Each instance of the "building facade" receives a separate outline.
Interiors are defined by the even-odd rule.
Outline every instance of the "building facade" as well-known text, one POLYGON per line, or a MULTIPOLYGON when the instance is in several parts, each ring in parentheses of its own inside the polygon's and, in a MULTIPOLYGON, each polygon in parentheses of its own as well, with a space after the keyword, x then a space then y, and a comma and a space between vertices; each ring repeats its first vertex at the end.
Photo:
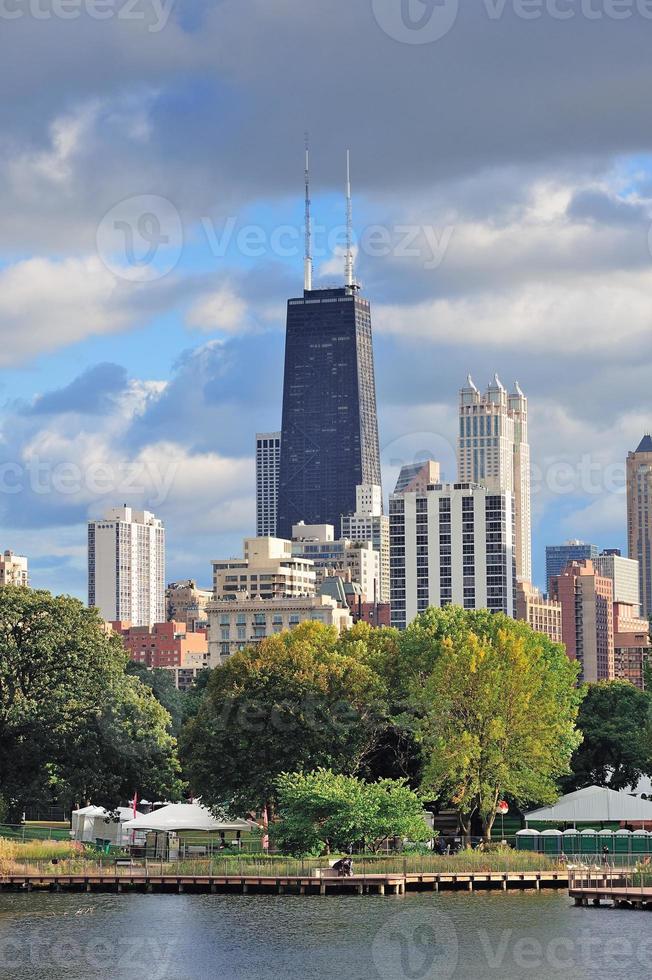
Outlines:
POLYGON ((392 625, 402 630, 429 606, 440 607, 454 604, 469 609, 486 609, 513 617, 515 613, 515 523, 512 493, 506 492, 496 493, 475 484, 439 485, 425 492, 392 495, 390 499, 390 553, 392 625))
POLYGON ((614 618, 613 587, 611 579, 598 573, 590 559, 570 562, 563 571, 551 579, 551 596, 562 605, 562 632, 567 655, 581 664, 583 681, 590 683, 615 679, 614 618))
POLYGON ((592 559, 595 568, 599 573, 612 580, 614 602, 632 607, 636 616, 640 615, 640 598, 639 565, 637 561, 623 557, 615 551, 603 552, 596 558, 592 559))
POLYGON ((311 524, 331 524, 339 530, 341 516, 354 512, 356 505, 356 487, 363 484, 381 486, 380 458, 370 303, 359 294, 356 286, 318 290, 306 289, 302 297, 288 300, 283 402, 282 443, 277 528, 279 537, 290 538, 293 525, 301 521, 311 524))
POLYGON ((460 391, 458 452, 458 479, 460 483, 473 483, 484 486, 495 493, 506 492, 513 494, 516 538, 515 551, 517 574, 519 580, 531 581, 531 518, 530 451, 528 439, 528 401, 517 383, 513 393, 509 394, 496 376, 485 394, 481 394, 469 376, 467 386, 460 391))
POLYGON ((277 537, 277 516, 281 453, 281 432, 273 433, 258 433, 256 439, 256 532, 258 537, 277 537))
POLYGON ((29 582, 28 558, 17 555, 9 550, 7 550, 0 554, 0 586, 6 586, 29 587, 29 582))
POLYGON ((548 598, 535 587, 528 582, 518 582, 516 594, 516 619, 527 622, 533 630, 547 636, 552 641, 559 644, 563 643, 562 626, 562 607, 560 602, 548 598))
POLYGON ((641 690, 645 689, 645 668, 650 656, 650 636, 649 621, 638 614, 637 607, 624 603, 614 602, 614 621, 615 675, 617 679, 629 681, 641 690))
POLYGON ((207 620, 206 607, 213 595, 212 591, 199 588, 194 580, 186 580, 168 584, 166 591, 167 620, 184 623, 189 630, 193 632, 207 627, 207 620))
POLYGON ((389 516, 383 513, 382 488, 378 486, 363 486, 356 488, 356 510, 354 514, 342 516, 340 529, 342 538, 355 543, 370 542, 379 556, 380 570, 380 578, 377 596, 369 596, 370 601, 376 600, 381 603, 389 603, 390 558, 389 551, 389 516))
POLYGON ((351 627, 353 620, 347 608, 343 608, 332 598, 322 595, 300 598, 253 599, 248 597, 217 600, 208 605, 209 624, 209 660, 212 667, 218 666, 235 653, 246 649, 268 637, 295 628, 302 622, 311 621, 334 627, 340 632, 351 627))
POLYGON ((314 565, 317 592, 327 575, 334 575, 360 585, 364 601, 373 602, 380 592, 381 566, 379 553, 370 540, 353 542, 344 538, 336 540, 333 525, 315 525, 311 526, 301 523, 294 526, 292 532, 292 545, 293 555, 311 561, 314 565))
POLYGON ((627 460, 627 507, 628 529, 628 557, 639 562, 639 577, 642 614, 648 618, 652 617, 652 437, 646 433, 635 452, 629 453, 627 460))
POLYGON ((190 632, 183 622, 164 622, 155 624, 151 627, 140 627, 121 622, 112 622, 110 627, 121 636, 132 661, 143 664, 150 669, 184 668, 189 669, 201 669, 208 666, 208 641, 206 632, 190 632))
POLYGON ((579 540, 570 540, 561 545, 551 545, 546 547, 546 581, 549 591, 552 578, 560 575, 569 563, 574 561, 593 560, 599 556, 599 550, 596 545, 583 542, 579 540))
POLYGON ((441 467, 439 462, 434 460, 427 460, 416 463, 407 464, 402 467, 393 493, 418 492, 424 492, 432 485, 437 485, 441 483, 441 467))
POLYGON ((105 621, 128 621, 135 626, 149 626, 166 621, 165 584, 165 532, 163 523, 150 512, 136 510, 125 505, 111 510, 103 520, 88 522, 88 602, 90 607, 97 607, 105 621))
POLYGON ((213 561, 213 599, 235 597, 244 594, 265 599, 312 596, 316 594, 315 571, 312 561, 294 555, 292 542, 275 538, 249 538, 244 541, 244 557, 213 561))

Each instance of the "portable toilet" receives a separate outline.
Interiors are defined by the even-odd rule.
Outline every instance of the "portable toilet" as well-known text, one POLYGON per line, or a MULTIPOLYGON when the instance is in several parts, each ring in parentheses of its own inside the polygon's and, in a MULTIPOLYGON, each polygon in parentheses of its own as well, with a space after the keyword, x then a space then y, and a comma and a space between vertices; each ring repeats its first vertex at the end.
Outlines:
POLYGON ((632 854, 637 855, 647 855, 649 852, 650 840, 650 836, 648 832, 644 830, 637 830, 632 833, 632 854))
POLYGON ((620 855, 627 855, 631 854, 632 843, 631 839, 632 835, 630 830, 620 829, 614 835, 614 853, 620 855))
POLYGON ((562 843, 563 849, 563 853, 568 856, 575 856, 581 854, 581 840, 579 831, 575 828, 564 830, 562 843))
POLYGON ((598 836, 598 850, 601 855, 604 851, 604 847, 608 847, 609 854, 613 854, 615 850, 614 833, 612 830, 602 830, 598 836))
POLYGON ((537 852, 541 849, 540 842, 541 834, 536 830, 528 828, 516 832, 516 850, 531 851, 537 852))
POLYGON ((580 832, 580 838, 581 854, 586 855, 597 855, 598 851, 598 835, 596 831, 591 829, 587 829, 580 832))
POLYGON ((542 832, 541 837, 541 848, 543 853, 549 855, 558 855, 561 853, 563 838, 563 834, 559 830, 553 829, 549 829, 542 832))

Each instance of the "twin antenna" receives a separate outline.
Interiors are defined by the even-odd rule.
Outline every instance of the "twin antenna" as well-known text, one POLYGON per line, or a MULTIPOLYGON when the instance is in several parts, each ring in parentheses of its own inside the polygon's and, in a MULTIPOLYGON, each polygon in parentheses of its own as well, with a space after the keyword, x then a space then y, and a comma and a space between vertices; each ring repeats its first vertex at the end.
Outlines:
MULTIPOLYGON (((304 287, 306 291, 312 291, 313 269, 312 244, 311 196, 310 187, 310 154, 309 137, 306 133, 305 148, 305 249, 304 272, 304 287)), ((346 203, 346 242, 345 265, 345 283, 347 287, 358 288, 355 278, 354 265, 353 236, 353 213, 350 168, 350 151, 347 150, 346 203)))

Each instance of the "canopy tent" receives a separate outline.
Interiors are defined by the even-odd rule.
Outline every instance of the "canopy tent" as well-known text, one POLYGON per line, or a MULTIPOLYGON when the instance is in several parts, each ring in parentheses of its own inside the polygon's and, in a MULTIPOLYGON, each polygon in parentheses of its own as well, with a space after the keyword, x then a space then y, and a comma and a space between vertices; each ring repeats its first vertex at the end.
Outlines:
POLYGON ((623 792, 617 792, 605 787, 594 786, 563 796, 555 805, 528 812, 525 816, 526 823, 535 822, 562 824, 588 824, 617 823, 639 824, 648 823, 652 826, 652 803, 637 797, 633 797, 623 792))
POLYGON ((124 824, 125 830, 144 831, 172 832, 187 831, 212 832, 224 832, 251 831, 257 824, 244 820, 221 821, 216 818, 209 809, 197 803, 192 804, 170 804, 149 814, 140 814, 135 818, 128 821, 124 824))
POLYGON ((117 807, 115 814, 103 808, 95 806, 87 806, 71 813, 71 836, 74 840, 87 843, 94 843, 100 841, 120 845, 124 844, 127 838, 123 831, 126 822, 134 816, 131 808, 117 807))

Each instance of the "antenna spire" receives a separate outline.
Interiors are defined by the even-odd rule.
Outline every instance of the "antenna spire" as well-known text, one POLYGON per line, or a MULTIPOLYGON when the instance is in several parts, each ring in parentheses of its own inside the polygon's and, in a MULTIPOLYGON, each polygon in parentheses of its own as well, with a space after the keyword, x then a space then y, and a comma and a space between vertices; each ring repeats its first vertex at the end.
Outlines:
POLYGON ((353 212, 350 167, 350 150, 347 150, 347 173, 346 196, 346 251, 345 282, 348 287, 355 287, 354 268, 353 239, 353 212))
POLYGON ((306 131, 305 138, 305 249, 304 272, 304 289, 308 291, 312 290, 313 261, 312 256, 312 234, 311 211, 310 180, 310 150, 309 135, 306 131))

